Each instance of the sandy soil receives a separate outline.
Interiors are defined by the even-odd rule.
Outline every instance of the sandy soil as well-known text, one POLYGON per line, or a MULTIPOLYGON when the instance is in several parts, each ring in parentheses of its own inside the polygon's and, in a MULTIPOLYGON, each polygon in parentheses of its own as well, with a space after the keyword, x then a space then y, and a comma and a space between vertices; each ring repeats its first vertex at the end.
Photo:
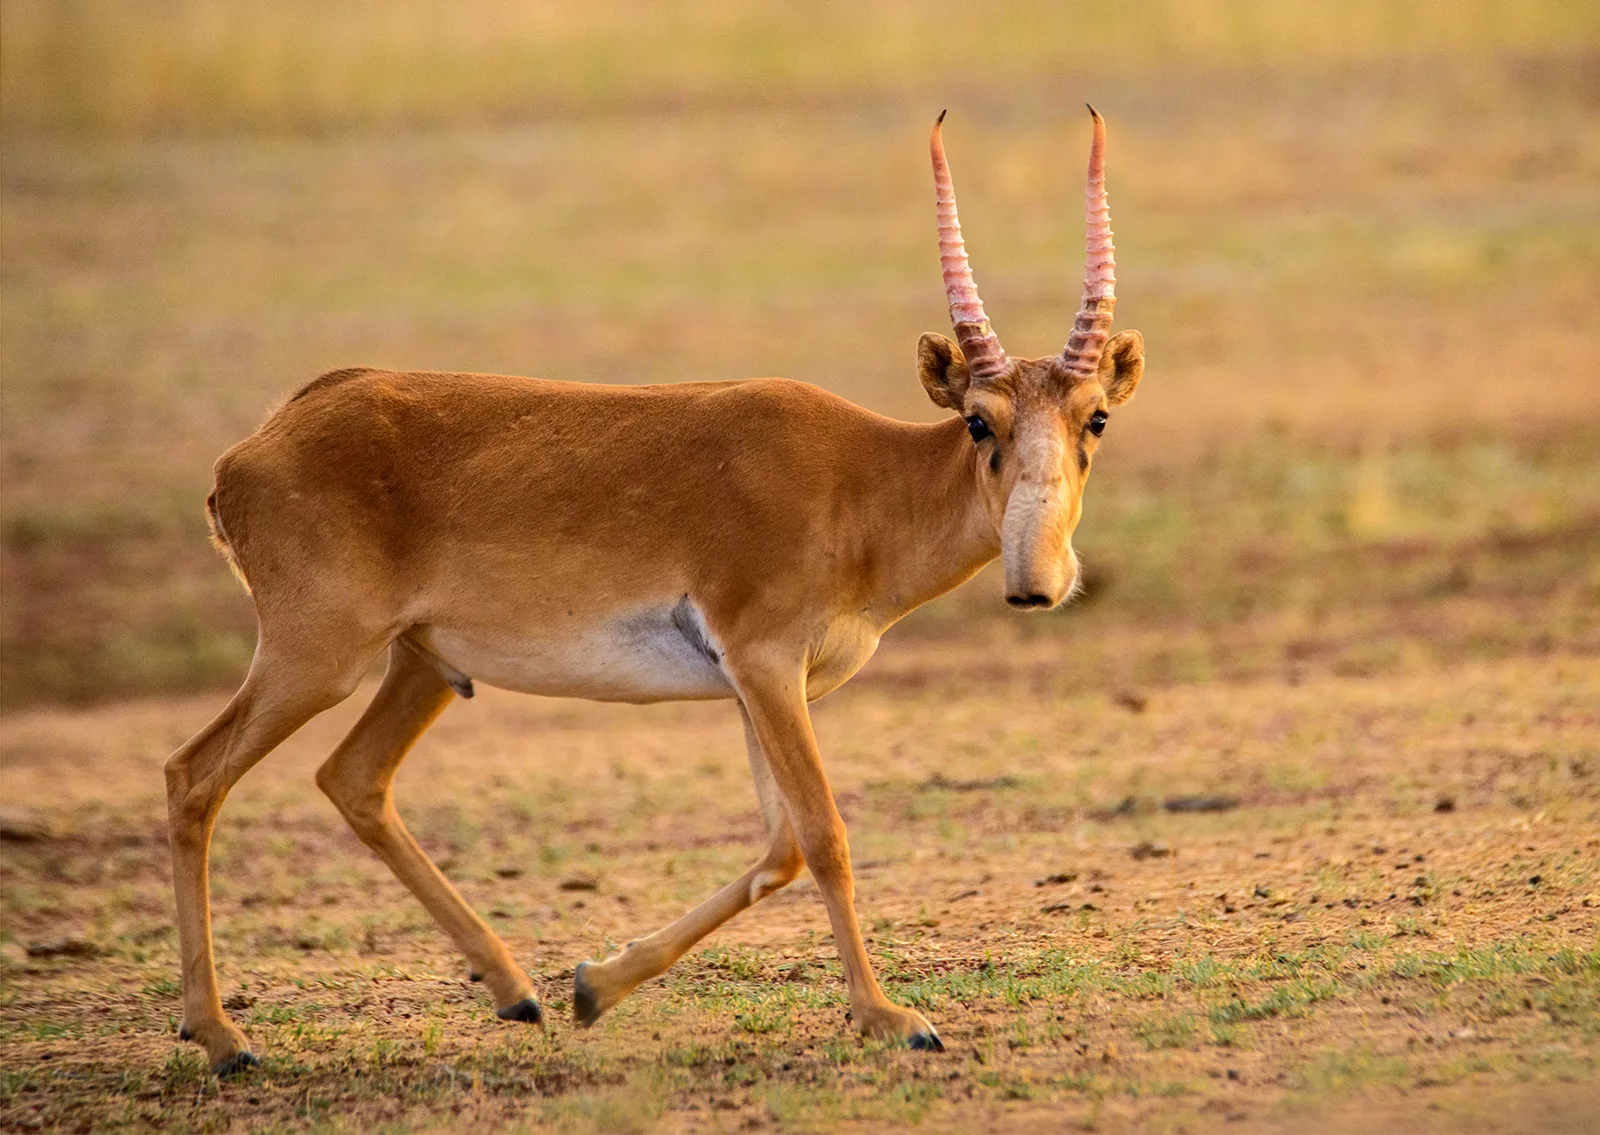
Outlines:
POLYGON ((266 1064, 242 1080, 218 1084, 174 1034, 179 1003, 158 770, 167 753, 217 707, 217 697, 127 703, 87 712, 35 711, 0 721, 8 809, 0 1121, 7 1128, 326 1126, 341 1129, 557 1123, 582 1129, 831 1129, 924 1119, 939 1129, 1272 1130, 1577 1130, 1597 1114, 1600 686, 1592 660, 1556 656, 1413 673, 1040 697, 1017 683, 935 682, 914 693, 893 676, 917 665, 916 644, 888 648, 857 684, 815 707, 819 733, 851 829, 864 925, 891 995, 924 1008, 949 1045, 940 1057, 864 1046, 849 1031, 827 923, 807 878, 723 929, 588 1032, 568 1023, 571 966, 665 922, 743 867, 758 831, 735 716, 727 705, 607 707, 484 693, 449 710, 401 774, 400 806, 420 838, 536 977, 552 1021, 545 1033, 498 1023, 441 934, 316 793, 309 774, 358 711, 363 696, 314 722, 239 785, 218 826, 214 888, 223 991, 266 1064))

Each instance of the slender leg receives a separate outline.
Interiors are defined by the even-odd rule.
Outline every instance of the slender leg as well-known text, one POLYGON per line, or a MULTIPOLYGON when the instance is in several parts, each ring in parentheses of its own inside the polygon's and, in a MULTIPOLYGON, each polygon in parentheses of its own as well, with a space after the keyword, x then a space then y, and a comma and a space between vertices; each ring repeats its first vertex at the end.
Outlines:
POLYGON ((761 807, 768 843, 764 856, 739 877, 673 923, 651 935, 629 944, 624 951, 601 963, 584 962, 578 966, 575 976, 574 1016, 578 1023, 587 1027, 644 981, 663 973, 698 941, 740 912, 791 882, 802 867, 800 852, 767 761, 748 718, 742 710, 749 761, 761 807))
POLYGON ((223 712, 170 758, 165 766, 172 865, 182 967, 184 1010, 180 1036, 203 1044, 214 1071, 226 1075, 257 1063, 242 1032, 228 1019, 222 1007, 215 970, 209 900, 208 855, 215 820, 228 790, 256 763, 314 715, 342 700, 354 689, 366 660, 358 659, 335 675, 296 666, 259 648, 249 675, 223 712))
POLYGON ((398 641, 390 646, 389 663, 382 686, 359 721, 315 775, 318 785, 335 804, 361 840, 381 858, 447 932, 489 989, 501 1018, 539 1023, 543 1018, 529 978, 516 964, 504 943, 473 910, 412 838, 395 808, 392 787, 397 770, 413 744, 455 696, 448 682, 431 666, 398 641))
POLYGON ((918 1013, 892 1004, 879 987, 862 939, 854 906, 854 885, 846 832, 822 767, 805 700, 803 675, 794 673, 767 671, 739 675, 738 684, 749 719, 769 762, 806 863, 823 898, 846 977, 854 1022, 863 1035, 888 1040, 903 1039, 914 1048, 942 1050, 943 1046, 934 1028, 918 1013))

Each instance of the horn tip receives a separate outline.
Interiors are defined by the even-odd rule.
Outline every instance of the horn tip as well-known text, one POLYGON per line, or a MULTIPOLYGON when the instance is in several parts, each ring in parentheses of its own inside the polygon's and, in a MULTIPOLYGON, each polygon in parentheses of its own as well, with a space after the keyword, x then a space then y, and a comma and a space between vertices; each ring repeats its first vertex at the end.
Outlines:
POLYGON ((1102 121, 1102 117, 1091 104, 1085 103, 1086 106, 1093 119, 1097 121, 1102 121))
POLYGON ((947 109, 942 109, 936 120, 936 126, 941 125, 945 118, 947 113, 947 109))

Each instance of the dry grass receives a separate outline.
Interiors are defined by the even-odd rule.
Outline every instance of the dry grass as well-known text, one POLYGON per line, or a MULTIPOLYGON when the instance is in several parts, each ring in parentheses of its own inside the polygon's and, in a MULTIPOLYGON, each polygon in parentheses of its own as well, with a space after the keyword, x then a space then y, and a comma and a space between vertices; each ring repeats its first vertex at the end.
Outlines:
MULTIPOLYGON (((253 614, 206 544, 201 509, 214 456, 253 427, 277 398, 319 371, 350 363, 491 370, 631 382, 780 373, 819 382, 885 413, 932 416, 910 369, 915 335, 946 322, 933 265, 922 139, 931 108, 901 89, 811 107, 707 105, 437 131, 135 141, 8 131, 0 150, 6 334, 0 338, 0 698, 6 704, 179 690, 236 679, 251 649, 253 614)), ((1578 610, 1539 622, 1555 646, 1591 649, 1593 573, 1584 570, 1600 505, 1594 360, 1600 356, 1600 225, 1591 200, 1600 165, 1589 56, 1572 46, 1538 55, 1359 60, 1302 73, 1260 63, 1050 79, 976 92, 957 103, 950 136, 981 281, 1013 351, 1054 350, 1075 301, 1081 227, 1072 203, 1084 129, 1075 99, 1092 94, 1114 117, 1113 175, 1124 282, 1118 320, 1146 332, 1152 359, 1146 394, 1119 418, 1091 492, 1079 546, 1118 581, 1134 628, 1149 622, 1145 599, 1164 596, 1160 626, 1203 590, 1225 616, 1260 603, 1255 565, 1280 564, 1275 606, 1291 621, 1389 585, 1390 552, 1460 589, 1459 561, 1510 544, 1578 610)), ((948 624, 989 605, 957 602, 935 617, 948 624)))
POLYGON ((23 129, 128 132, 331 131, 353 126, 426 124, 727 106, 857 103, 910 95, 920 100, 954 91, 986 93, 1060 74, 1144 74, 1171 67, 1341 66, 1378 60, 1488 57, 1592 49, 1600 39, 1600 9, 1558 0, 1457 0, 1451 4, 1360 0, 1334 6, 1302 0, 1160 0, 1114 5, 1064 5, 1034 0, 987 6, 981 18, 955 0, 814 3, 798 9, 756 0, 513 5, 477 0, 413 0, 399 7, 368 2, 330 5, 301 0, 254 6, 233 0, 164 0, 134 10, 110 0, 14 0, 6 5, 0 47, 0 89, 8 121, 23 129))

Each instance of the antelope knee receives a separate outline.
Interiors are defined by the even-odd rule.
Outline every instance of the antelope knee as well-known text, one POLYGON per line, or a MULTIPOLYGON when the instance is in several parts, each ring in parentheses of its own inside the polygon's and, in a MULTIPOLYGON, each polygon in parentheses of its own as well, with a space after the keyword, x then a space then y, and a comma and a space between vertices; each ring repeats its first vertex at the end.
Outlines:
POLYGON ((324 765, 315 775, 316 785, 330 800, 358 835, 364 838, 378 831, 382 826, 387 800, 385 795, 368 790, 354 789, 340 782, 337 774, 324 765))
POLYGON ((171 756, 165 763, 163 771, 169 807, 174 808, 186 807, 194 788, 189 753, 181 751, 171 756))
POLYGON ((219 802, 211 783, 206 781, 196 784, 192 777, 192 770, 185 754, 179 754, 169 759, 164 768, 167 796, 170 838, 176 842, 191 845, 203 842, 219 802))
POLYGON ((803 861, 798 847, 791 843, 776 855, 770 854, 760 869, 750 881, 749 901, 753 904, 788 885, 798 876, 803 861))

